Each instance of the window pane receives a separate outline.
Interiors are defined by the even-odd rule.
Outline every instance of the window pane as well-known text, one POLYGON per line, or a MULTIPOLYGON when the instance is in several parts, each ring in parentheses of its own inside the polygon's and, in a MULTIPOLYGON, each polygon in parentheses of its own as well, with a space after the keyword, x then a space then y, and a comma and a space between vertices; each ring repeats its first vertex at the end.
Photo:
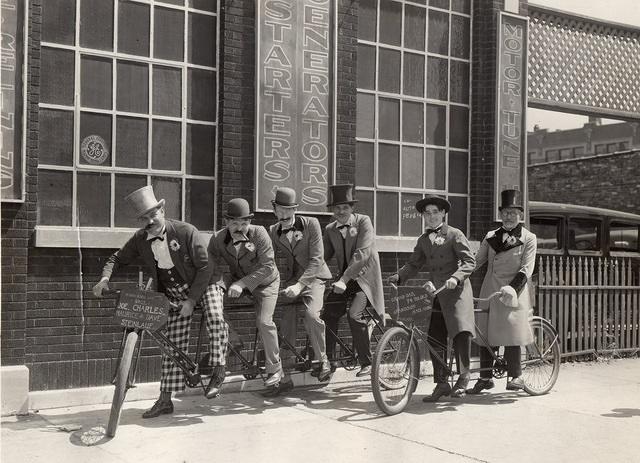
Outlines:
POLYGON ((189 13, 188 41, 188 62, 200 65, 214 67, 216 66, 216 17, 206 15, 189 13))
POLYGON ((637 252, 640 250, 638 236, 639 226, 635 224, 619 222, 611 222, 610 227, 609 245, 611 250, 620 251, 637 252))
MULTIPOLYGON (((186 0, 155 0, 157 4, 158 3, 163 3, 167 4, 180 5, 180 6, 184 5, 184 1, 186 0)), ((210 0, 206 0, 204 1, 208 1, 210 0)))
POLYGON ((449 14, 442 12, 429 9, 428 34, 428 51, 434 53, 444 55, 448 55, 449 18, 449 14))
POLYGON ((426 189, 445 190, 445 178, 446 166, 445 151, 443 150, 425 149, 425 185, 426 189))
POLYGON ((42 103, 58 104, 72 106, 74 103, 74 51, 69 51, 42 47, 41 52, 41 64, 40 97, 42 103))
POLYGON ((430 98, 446 101, 448 96, 448 60, 446 59, 432 57, 428 57, 427 62, 427 97, 430 98))
POLYGON ((372 143, 358 142, 356 144, 356 184, 360 186, 374 187, 374 146, 372 143))
POLYGON ((402 186, 410 188, 423 188, 424 157, 422 148, 405 146, 402 149, 402 186))
POLYGON ((374 210, 374 195, 373 191, 368 191, 358 190, 356 196, 359 202, 357 204, 357 212, 361 213, 370 217, 373 223, 375 223, 374 210))
POLYGON ((163 177, 152 177, 152 181, 151 183, 157 199, 165 199, 165 206, 166 216, 173 219, 182 220, 181 215, 182 204, 181 199, 181 178, 163 177))
POLYGON ((600 241, 600 222, 598 221, 586 219, 569 219, 569 239, 568 248, 572 250, 589 251, 597 251, 601 250, 600 241))
POLYGON ((574 155, 576 156, 583 155, 585 151, 584 152, 584 147, 575 147, 573 150, 574 155))
POLYGON ((82 227, 89 227, 93 226, 102 227, 109 227, 110 223, 110 174, 102 173, 79 173, 77 175, 77 226, 82 227))
POLYGON ((146 177, 137 175, 121 175, 115 174, 115 227, 125 227, 138 228, 139 224, 131 209, 130 205, 123 199, 130 193, 146 185, 146 177))
POLYGON ((113 23, 114 11, 113 0, 81 0, 80 7, 81 5, 80 40, 80 45, 83 47, 104 50, 113 50, 113 23))
POLYGON ((80 116, 80 150, 79 163, 84 164, 107 166, 111 166, 111 149, 112 119, 111 115, 82 112, 80 116))
POLYGON ((463 197, 455 197, 449 196, 448 199, 451 205, 451 209, 448 215, 447 223, 451 225, 456 228, 460 229, 463 233, 467 234, 467 198, 463 197))
POLYGON ((376 17, 377 11, 376 0, 360 0, 358 12, 358 38, 364 40, 375 41, 376 37, 376 17))
POLYGON ((468 154, 464 152, 449 151, 449 180, 448 191, 452 193, 467 193, 468 187, 468 154))
POLYGON ((395 100, 383 98, 379 98, 379 125, 378 130, 380 139, 399 140, 399 100, 395 100))
POLYGON ((148 64, 140 63, 129 61, 118 61, 117 66, 117 109, 120 111, 125 111, 146 114, 148 113, 148 101, 149 97, 148 78, 148 64))
POLYGON ((72 172, 49 171, 40 169, 38 172, 38 224, 43 225, 51 225, 72 226, 72 172))
POLYGON ((149 56, 150 18, 150 13, 149 6, 143 4, 130 2, 127 0, 119 0, 118 21, 118 52, 144 56, 149 56))
POLYGON ((357 74, 357 88, 371 89, 371 90, 375 89, 375 47, 364 45, 358 45, 357 74))
POLYGON ((423 143, 424 137, 424 113, 423 104, 420 102, 403 101, 403 125, 402 123, 403 141, 415 143, 423 143))
POLYGON ((452 15, 451 22, 451 56, 455 57, 469 59, 470 32, 470 22, 469 18, 456 15, 452 15))
POLYGON ((379 144, 378 149, 378 185, 395 186, 399 186, 399 146, 395 145, 379 144))
POLYGON ((468 148, 469 130, 469 123, 468 108, 451 105, 450 108, 450 146, 458 148, 468 148))
POLYGON ((426 135, 426 144, 445 146, 446 137, 446 108, 442 106, 426 104, 426 127, 425 131, 426 135))
POLYGON ((108 109, 112 109, 112 59, 94 56, 84 55, 81 58, 81 106, 86 107, 108 109))
POLYGON ((408 53, 404 53, 403 94, 408 95, 422 97, 424 94, 424 56, 408 53))
POLYGON ((39 113, 39 163, 65 166, 69 166, 73 165, 73 139, 74 115, 72 111, 66 111, 46 109, 42 108, 39 113))
POLYGON ((75 0, 48 0, 42 3, 42 41, 58 43, 61 44, 74 45, 75 37, 75 0))
POLYGON ((429 6, 446 9, 450 8, 449 7, 449 0, 429 0, 429 6))
POLYGON ((545 249, 556 250, 561 249, 561 232, 560 219, 552 218, 537 218, 531 217, 530 224, 532 232, 537 236, 537 249, 545 249))
POLYGON ((450 100, 453 102, 468 104, 469 102, 469 63, 452 60, 450 62, 451 71, 450 69, 450 100))
POLYGON ((200 230, 205 230, 210 231, 214 229, 214 182, 210 180, 193 180, 187 179, 186 183, 185 200, 185 220, 193 225, 200 230))
POLYGON ((187 90, 188 94, 188 117, 191 119, 207 121, 216 121, 216 76, 215 72, 207 71, 196 69, 188 69, 188 86, 187 90))
POLYGON ((153 114, 181 117, 181 97, 182 93, 181 78, 181 70, 178 68, 174 68, 157 66, 153 66, 153 114))
MULTIPOLYGON (((188 4, 190 8, 198 9, 211 12, 217 12, 217 0, 189 0, 188 4)), ((172 3, 176 1, 181 2, 185 0, 172 0, 172 3)))
POLYGON ((401 236, 418 236, 422 234, 423 230, 421 214, 417 212, 415 205, 418 200, 422 199, 422 194, 402 194, 401 197, 402 204, 401 227, 401 236))
POLYGON ((369 94, 357 93, 357 101, 356 132, 356 136, 366 138, 374 138, 374 120, 375 112, 374 101, 374 96, 369 94))
POLYGON ((452 0, 451 8, 454 12, 455 11, 463 13, 470 14, 470 0, 452 0))
POLYGON ((571 148, 560 149, 560 159, 569 159, 573 156, 572 155, 573 152, 571 148))
POLYGON ((389 0, 380 0, 380 42, 397 46, 401 45, 401 31, 402 9, 402 5, 397 2, 389 0))
POLYGON ((376 225, 376 231, 377 235, 386 236, 398 236, 398 218, 399 214, 398 193, 388 192, 377 192, 376 195, 377 208, 376 225))
POLYGON ((215 134, 216 128, 212 126, 193 124, 187 124, 186 157, 186 170, 187 174, 210 176, 215 176, 214 164, 215 154, 215 134))
POLYGON ((426 9, 409 5, 405 5, 405 21, 404 44, 405 47, 423 51, 425 50, 425 46, 424 42, 425 38, 426 18, 426 9))
POLYGON ((400 53, 399 51, 380 48, 379 50, 378 87, 380 91, 395 93, 399 93, 400 89, 400 53))
POLYGON ((160 170, 181 170, 181 126, 180 122, 153 120, 153 132, 152 149, 153 153, 152 160, 152 168, 160 170))
POLYGON ((154 26, 154 56, 157 58, 179 61, 183 61, 184 45, 184 12, 179 10, 155 7, 154 26))
POLYGON ((147 168, 148 164, 148 121, 147 119, 118 116, 116 118, 116 165, 120 167, 139 168, 147 168))

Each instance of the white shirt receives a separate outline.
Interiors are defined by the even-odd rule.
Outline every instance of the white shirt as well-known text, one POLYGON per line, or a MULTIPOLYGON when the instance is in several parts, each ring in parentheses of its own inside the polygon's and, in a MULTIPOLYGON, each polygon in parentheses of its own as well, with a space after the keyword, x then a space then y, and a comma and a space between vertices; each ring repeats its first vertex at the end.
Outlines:
POLYGON ((174 265, 170 255, 166 234, 166 230, 163 230, 162 234, 158 236, 163 238, 155 240, 156 236, 148 234, 147 240, 153 240, 151 244, 151 249, 153 253, 154 257, 157 262, 158 267, 164 269, 170 269, 174 267, 174 265))

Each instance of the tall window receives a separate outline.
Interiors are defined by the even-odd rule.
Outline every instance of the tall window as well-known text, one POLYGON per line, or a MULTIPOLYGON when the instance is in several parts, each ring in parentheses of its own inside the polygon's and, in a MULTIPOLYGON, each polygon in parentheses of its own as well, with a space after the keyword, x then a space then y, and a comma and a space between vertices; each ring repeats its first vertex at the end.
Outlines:
POLYGON ((153 185, 157 198, 166 198, 167 216, 188 221, 204 230, 212 230, 214 225, 217 131, 218 42, 219 20, 217 1, 208 0, 47 0, 43 2, 40 104, 40 133, 38 223, 44 225, 115 228, 137 226, 123 199, 129 192, 146 185, 153 185))
POLYGON ((423 227, 421 217, 414 209, 415 202, 429 192, 447 196, 452 205, 449 223, 467 232, 469 153, 469 124, 471 0, 431 0, 427 1, 361 0, 359 4, 357 92, 357 127, 356 179, 360 210, 372 215, 378 236, 411 237, 421 235, 423 227))

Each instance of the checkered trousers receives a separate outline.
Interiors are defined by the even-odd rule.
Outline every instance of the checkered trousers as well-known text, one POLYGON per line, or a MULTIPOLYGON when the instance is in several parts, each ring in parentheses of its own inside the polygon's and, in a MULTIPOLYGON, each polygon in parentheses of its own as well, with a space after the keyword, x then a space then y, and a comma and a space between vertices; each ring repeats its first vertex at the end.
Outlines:
MULTIPOLYGON (((212 366, 225 364, 228 336, 228 327, 223 315, 223 292, 218 286, 213 284, 208 286, 197 305, 202 307, 210 342, 210 362, 212 366)), ((188 351, 191 317, 181 317, 179 309, 170 311, 167 323, 166 335, 183 353, 188 351)), ((175 364, 171 358, 163 354, 162 358, 161 379, 160 390, 166 392, 177 392, 185 389, 184 375, 181 369, 175 364)), ((171 303, 178 303, 188 298, 189 287, 186 283, 182 285, 164 289, 166 294, 171 303)))

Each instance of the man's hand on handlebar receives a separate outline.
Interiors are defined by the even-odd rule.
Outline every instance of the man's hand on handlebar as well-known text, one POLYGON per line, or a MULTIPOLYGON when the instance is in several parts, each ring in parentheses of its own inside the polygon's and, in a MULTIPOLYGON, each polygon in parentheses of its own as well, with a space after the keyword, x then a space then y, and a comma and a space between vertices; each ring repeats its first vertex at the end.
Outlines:
POLYGON ((191 316, 194 310, 196 303, 191 299, 187 299, 185 300, 180 302, 179 306, 180 308, 180 316, 183 317, 187 317, 191 316))
POLYGON ((446 289, 454 289, 458 286, 459 282, 456 278, 452 277, 450 277, 450 278, 446 280, 445 285, 446 289))
POLYGON ((228 288, 227 292, 227 296, 231 298, 236 298, 240 297, 245 287, 244 283, 243 283, 239 280, 235 282, 228 288))
POLYGON ((297 297, 301 292, 304 286, 299 283, 295 283, 297 284, 291 285, 282 290, 281 293, 288 298, 292 299, 297 297))
POLYGON ((388 282, 393 285, 397 285, 400 279, 398 274, 397 273, 388 277, 388 282))
POLYGON ((346 288, 346 285, 343 280, 340 279, 333 283, 332 284, 332 288, 333 292, 337 294, 341 294, 345 292, 346 288))
POLYGON ((105 278, 103 278, 94 286, 92 291, 95 296, 100 298, 103 297, 103 291, 105 290, 109 290, 109 280, 105 278))

